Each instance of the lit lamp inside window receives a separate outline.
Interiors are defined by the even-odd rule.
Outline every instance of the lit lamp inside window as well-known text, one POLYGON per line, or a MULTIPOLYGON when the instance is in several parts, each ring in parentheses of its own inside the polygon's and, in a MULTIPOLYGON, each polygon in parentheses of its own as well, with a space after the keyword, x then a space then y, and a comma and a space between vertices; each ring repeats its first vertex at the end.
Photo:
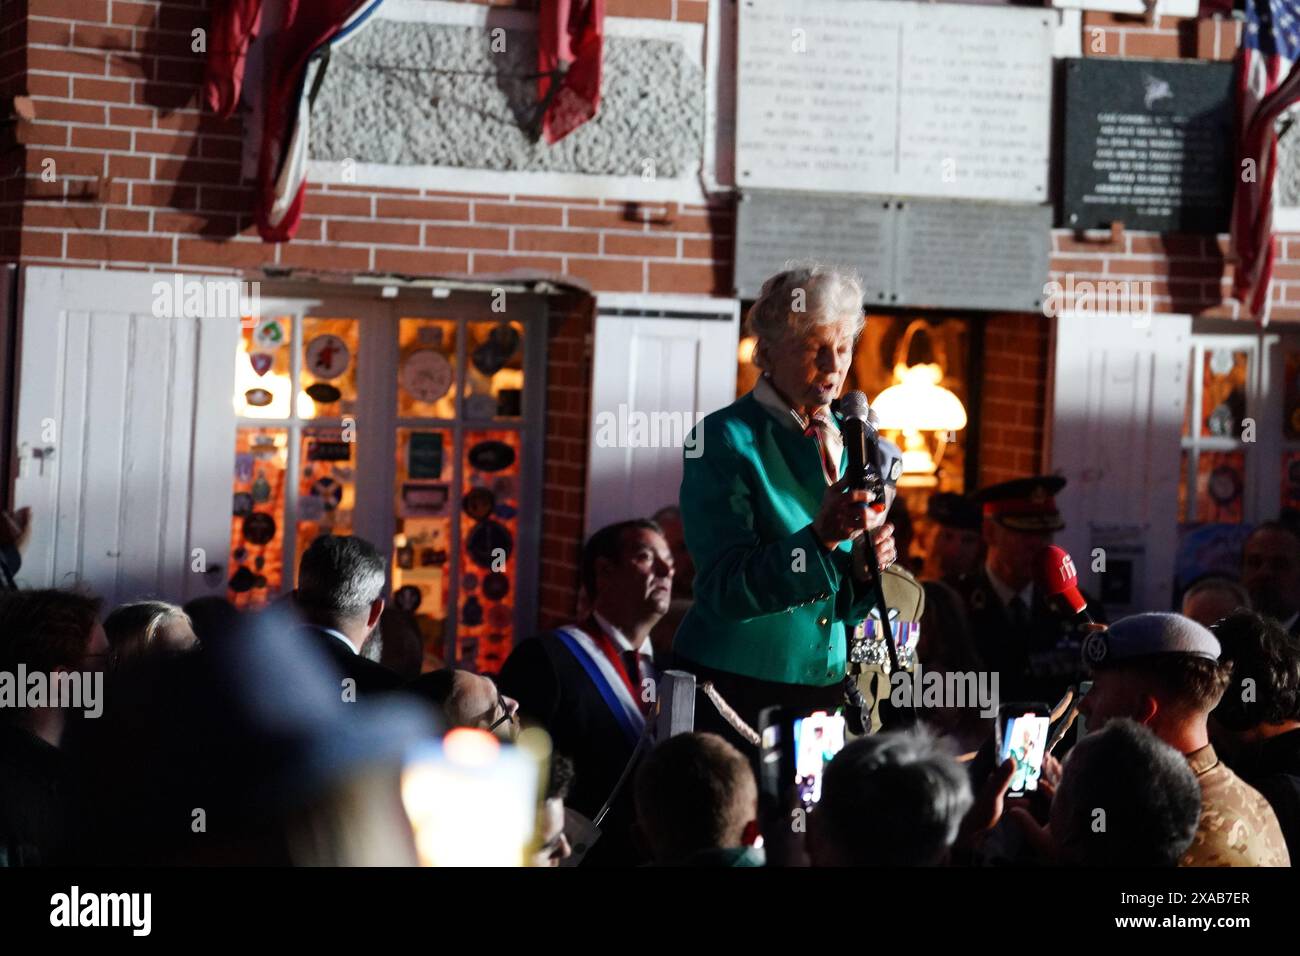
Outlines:
MULTIPOLYGON (((900 432, 902 437, 903 470, 898 483, 903 486, 932 487, 938 483, 936 472, 951 434, 967 425, 967 413, 959 398, 950 390, 942 386, 943 372, 938 363, 926 363, 908 366, 900 360, 894 367, 895 384, 884 389, 871 403, 878 416, 880 429, 900 432)), ((913 328, 909 329, 903 341, 910 341, 913 328)), ((906 356, 906 344, 899 351, 906 356)))

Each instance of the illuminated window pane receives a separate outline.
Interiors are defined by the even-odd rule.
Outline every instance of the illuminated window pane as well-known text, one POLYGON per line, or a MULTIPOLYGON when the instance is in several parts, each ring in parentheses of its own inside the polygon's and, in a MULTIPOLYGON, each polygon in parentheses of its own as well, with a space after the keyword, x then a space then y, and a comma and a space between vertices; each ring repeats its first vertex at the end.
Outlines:
POLYGON ((399 324, 399 363, 397 379, 397 413, 399 418, 454 418, 456 413, 453 387, 456 379, 456 326, 454 322, 440 319, 402 318, 399 324))
POLYGON ((467 431, 464 436, 462 511, 460 516, 462 585, 459 597, 457 640, 457 661, 487 673, 498 672, 513 644, 513 620, 517 570, 520 438, 517 432, 502 430, 467 431))
POLYGON ((1282 416, 1284 437, 1288 439, 1300 439, 1300 348, 1289 347, 1284 350, 1284 407, 1282 416))
POLYGON ((348 318, 337 319, 308 317, 303 319, 301 383, 297 409, 299 418, 338 418, 356 413, 356 380, 359 342, 358 321, 348 318))
POLYGON ((237 432, 235 473, 233 487, 231 549, 228 583, 228 597, 238 607, 258 607, 267 603, 269 597, 278 593, 283 583, 283 533, 288 441, 288 430, 271 428, 239 428, 237 432))
POLYGON ((1206 347, 1202 364, 1202 389, 1200 436, 1239 437, 1242 420, 1245 416, 1246 392, 1248 378, 1249 352, 1223 348, 1210 348, 1206 347))
POLYGON ((524 327, 518 322, 484 322, 470 322, 467 328, 467 350, 468 364, 465 377, 465 418, 473 420, 500 418, 517 418, 522 415, 523 363, 523 343, 524 327))
POLYGON ((296 553, 292 573, 295 577, 300 556, 316 537, 322 534, 348 535, 352 533, 355 504, 355 442, 346 439, 342 428, 306 427, 301 434, 300 444, 296 536, 296 553))
POLYGON ((293 321, 291 316, 274 316, 262 320, 254 327, 245 327, 238 342, 235 366, 234 410, 238 417, 261 419, 285 419, 291 416, 291 341, 293 321))
POLYGON ((1196 483, 1196 509, 1195 518, 1196 522, 1238 523, 1243 520, 1244 458, 1243 452, 1211 452, 1202 450, 1198 459, 1196 483))
POLYGON ((451 555, 452 524, 451 489, 454 462, 453 433, 449 430, 418 428, 398 428, 397 435, 395 503, 396 523, 392 572, 393 602, 413 614, 423 639, 425 671, 445 665, 447 623, 452 568, 451 555))

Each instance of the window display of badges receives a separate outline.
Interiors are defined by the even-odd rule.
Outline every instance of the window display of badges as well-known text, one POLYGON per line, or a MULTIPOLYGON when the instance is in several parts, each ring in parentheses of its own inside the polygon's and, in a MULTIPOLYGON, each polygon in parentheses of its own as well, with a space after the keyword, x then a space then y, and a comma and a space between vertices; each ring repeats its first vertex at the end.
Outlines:
POLYGON ((276 318, 268 318, 259 323, 253 333, 253 341, 258 351, 273 351, 286 341, 286 331, 280 319, 276 318))
POLYGON ((429 349, 422 349, 409 355, 402 364, 400 373, 402 385, 411 396, 422 402, 434 402, 446 395, 452 385, 453 373, 450 363, 442 353, 429 349))
POLYGON ((490 419, 495 416, 497 409, 497 402, 491 395, 473 395, 466 397, 464 404, 466 419, 481 420, 490 419))
POLYGON ((508 529, 491 518, 478 523, 469 536, 466 550, 474 563, 485 570, 497 570, 494 566, 498 557, 508 560, 514 545, 513 537, 508 529))
POLYGON ((334 334, 322 334, 311 340, 307 345, 306 356, 309 372, 319 379, 333 379, 343 374, 350 364, 351 353, 343 339, 334 334))
POLYGON ((495 440, 486 440, 473 445, 468 452, 468 460, 472 467, 482 472, 495 472, 503 470, 515 462, 516 455, 515 450, 509 445, 503 442, 495 440))
POLYGON ((275 537, 276 529, 276 522, 269 514, 257 512, 245 516, 242 527, 244 539, 255 545, 266 545, 275 537))
POLYGON ((482 586, 484 595, 493 601, 499 601, 508 594, 510 587, 510 579, 506 574, 499 572, 493 572, 484 579, 482 586))
POLYGON ((508 605, 502 604, 495 604, 487 609, 486 614, 487 623, 492 627, 500 629, 505 629, 510 627, 512 622, 512 610, 508 605))
POLYGON ((331 476, 324 476, 319 478, 312 484, 310 495, 321 502, 324 511, 332 511, 338 508, 343 496, 343 486, 338 480, 331 476))

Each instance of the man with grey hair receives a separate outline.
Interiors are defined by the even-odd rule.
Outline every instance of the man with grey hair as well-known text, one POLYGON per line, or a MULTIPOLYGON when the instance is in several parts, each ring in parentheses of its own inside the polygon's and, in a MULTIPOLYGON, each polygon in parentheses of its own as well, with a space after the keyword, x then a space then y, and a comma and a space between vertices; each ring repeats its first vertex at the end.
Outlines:
POLYGON ((294 595, 297 606, 309 623, 305 630, 335 663, 345 678, 343 688, 345 699, 355 699, 355 696, 394 690, 401 684, 399 676, 359 654, 365 641, 378 624, 386 602, 382 596, 385 584, 385 563, 372 545, 356 536, 323 535, 316 538, 303 554, 299 564, 298 585, 294 595), (352 698, 348 698, 348 690, 355 692, 352 698))
POLYGON ((826 768, 820 801, 812 811, 808 825, 808 855, 813 866, 932 866, 944 862, 973 799, 966 772, 932 735, 922 731, 896 731, 854 739, 835 756, 826 768))
POLYGON ((1180 613, 1204 626, 1209 627, 1239 609, 1251 609, 1251 599, 1245 587, 1232 579, 1217 575, 1203 576, 1192 583, 1183 594, 1180 613))
POLYGON ((1194 841, 1201 812, 1201 794, 1198 780, 1186 758, 1145 727, 1129 719, 1116 719, 1078 743, 1067 758, 1051 807, 1048 835, 1056 863, 1091 866, 1175 866, 1194 841))

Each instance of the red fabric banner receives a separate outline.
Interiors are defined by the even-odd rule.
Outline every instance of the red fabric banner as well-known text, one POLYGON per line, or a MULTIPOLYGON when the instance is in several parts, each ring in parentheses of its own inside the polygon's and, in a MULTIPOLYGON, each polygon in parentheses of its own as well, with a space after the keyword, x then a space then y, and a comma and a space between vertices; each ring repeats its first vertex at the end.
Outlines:
POLYGON ((538 65, 541 76, 538 81, 538 102, 546 105, 542 126, 543 138, 552 145, 572 132, 594 116, 599 106, 602 68, 604 0, 541 0, 538 16, 538 65), (552 82, 558 82, 558 87, 552 92, 552 82))

